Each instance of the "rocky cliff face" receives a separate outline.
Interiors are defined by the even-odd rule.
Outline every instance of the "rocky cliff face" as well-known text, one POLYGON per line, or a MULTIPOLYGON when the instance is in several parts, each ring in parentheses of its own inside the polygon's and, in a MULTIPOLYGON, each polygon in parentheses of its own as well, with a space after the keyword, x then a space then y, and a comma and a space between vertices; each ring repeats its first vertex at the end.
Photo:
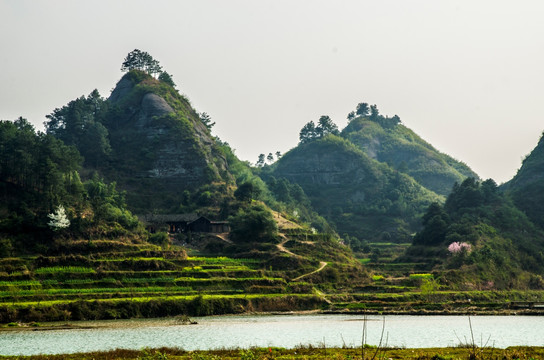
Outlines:
POLYGON ((108 99, 115 109, 114 118, 110 123, 109 131, 113 150, 116 155, 116 172, 122 175, 117 177, 127 189, 139 192, 128 197, 148 196, 156 198, 161 196, 170 197, 174 204, 176 198, 185 190, 192 191, 206 184, 231 181, 226 160, 218 149, 209 131, 187 101, 172 88, 142 73, 130 72, 121 79, 108 99), (141 179, 147 186, 142 188, 141 183, 134 184, 134 178, 141 179))

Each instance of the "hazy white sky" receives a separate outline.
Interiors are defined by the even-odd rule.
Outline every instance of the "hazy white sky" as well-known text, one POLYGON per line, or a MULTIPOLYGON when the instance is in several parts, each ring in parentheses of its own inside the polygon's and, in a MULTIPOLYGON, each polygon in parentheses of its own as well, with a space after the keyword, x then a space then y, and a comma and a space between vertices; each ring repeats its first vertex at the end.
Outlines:
POLYGON ((542 111, 544 96, 544 1, 450 0, 329 0, 193 0, 116 1, 108 0, 79 1, 73 0, 0 0, 0 119, 27 118, 40 129, 47 113, 96 88, 107 97, 121 76, 120 67, 127 53, 136 48, 150 53, 172 75, 181 92, 189 98, 198 112, 208 112, 216 123, 214 133, 231 144, 240 158, 255 162, 259 153, 285 152, 297 144, 299 130, 307 122, 328 114, 343 129, 347 115, 360 102, 375 103, 384 115, 400 115, 402 122, 440 150, 466 163, 483 178, 493 178, 499 183, 509 180, 520 166, 522 158, 534 148, 544 128, 542 111))

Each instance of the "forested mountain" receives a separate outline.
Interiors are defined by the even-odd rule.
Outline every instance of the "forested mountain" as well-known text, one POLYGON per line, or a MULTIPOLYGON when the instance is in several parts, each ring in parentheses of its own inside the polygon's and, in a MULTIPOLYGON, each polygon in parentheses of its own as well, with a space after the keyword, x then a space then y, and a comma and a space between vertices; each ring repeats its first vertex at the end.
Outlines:
MULTIPOLYGON (((123 190, 127 199, 114 204, 121 209, 129 209, 136 213, 183 213, 196 212, 220 219, 238 216, 240 209, 251 210, 251 200, 257 200, 322 232, 339 233, 354 249, 375 241, 410 242, 414 233, 420 231, 416 239, 416 245, 428 230, 428 222, 421 231, 421 217, 432 203, 442 204, 453 187, 454 193, 467 177, 477 179, 477 175, 464 164, 438 151, 401 123, 399 116, 388 117, 380 114, 376 105, 361 103, 348 117, 348 124, 341 132, 328 116, 322 116, 316 124, 310 122, 300 131, 300 144, 270 165, 252 167, 247 163, 239 160, 227 144, 211 134, 212 121, 208 115, 196 111, 185 97, 178 92, 171 76, 160 68, 157 63, 148 59, 140 63, 142 54, 135 51, 123 62, 123 70, 127 71, 106 100, 96 90, 54 110, 47 118, 45 134, 36 134, 24 120, 5 125, 4 138, 11 132, 37 138, 35 145, 24 145, 21 139, 18 146, 52 146, 65 155, 49 160, 31 160, 37 163, 55 164, 65 189, 83 189, 79 195, 53 188, 44 193, 46 186, 33 180, 54 173, 42 167, 35 171, 24 156, 17 164, 27 164, 24 169, 13 170, 13 159, 6 161, 1 170, 6 181, 4 187, 16 186, 42 194, 40 201, 45 204, 40 211, 50 213, 62 201, 78 217, 75 202, 65 200, 70 196, 91 198, 89 181, 100 182, 102 187, 123 190)), ((541 141, 513 180, 503 187, 509 191, 517 205, 535 222, 541 224, 544 211, 537 197, 531 195, 540 189, 541 141)), ((49 150, 33 150, 37 157, 55 153, 49 150)), ((6 204, 15 204, 15 200, 4 190, 6 204)))
POLYGON ((423 262, 434 266, 434 270, 442 273, 442 284, 463 284, 467 287, 483 289, 522 288, 542 288, 544 284, 541 277, 544 273, 544 259, 542 250, 544 246, 544 232, 532 223, 528 217, 513 204, 508 195, 500 191, 492 179, 482 182, 469 178, 462 183, 455 185, 451 193, 443 206, 437 203, 431 204, 423 218, 423 229, 414 236, 413 244, 402 261, 423 262))
POLYGON ((142 239, 142 230, 136 217, 126 210, 123 194, 117 191, 115 185, 105 183, 96 175, 82 182, 78 173, 82 159, 75 147, 65 145, 62 141, 43 133, 36 133, 33 126, 22 117, 15 121, 0 121, 0 257, 9 255, 15 250, 19 252, 47 252, 57 246, 56 240, 66 238, 90 239, 96 236, 103 238, 123 238, 129 241, 138 241, 142 239))
POLYGON ((312 201, 312 205, 323 216, 334 225, 338 233, 348 235, 350 244, 355 248, 362 243, 379 241, 410 242, 412 234, 420 228, 419 218, 430 203, 434 201, 442 202, 456 182, 462 182, 466 177, 478 177, 468 166, 438 151, 402 124, 398 116, 390 117, 380 115, 377 106, 360 103, 355 111, 348 115, 349 123, 341 132, 328 116, 322 116, 317 123, 309 122, 301 129, 299 146, 287 153, 262 176, 270 172, 276 177, 285 177, 290 181, 300 185, 312 201))
POLYGON ((411 290, 428 285, 470 290, 479 289, 544 288, 544 142, 543 137, 512 180, 499 188, 493 180, 481 181, 467 165, 441 153, 401 123, 399 116, 381 116, 376 105, 361 103, 348 117, 349 123, 341 132, 328 115, 307 123, 299 133, 300 144, 283 155, 261 155, 255 167, 239 159, 229 145, 212 135, 213 122, 208 114, 196 111, 185 96, 180 95, 172 78, 147 54, 134 50, 123 63, 124 74, 108 98, 102 97, 96 90, 54 110, 47 117, 45 133, 37 132, 27 120, 0 121, 0 255, 4 278, 29 280, 22 259, 8 260, 21 254, 32 260, 34 269, 97 263, 96 272, 115 266, 117 271, 138 266, 187 271, 187 247, 199 255, 242 259, 255 267, 241 270, 237 265, 233 276, 247 276, 244 288, 221 283, 222 290, 273 294, 291 291, 312 294, 336 289, 397 291, 399 283, 411 290), (147 231, 135 214, 156 216, 202 215, 221 224, 222 233, 194 234, 188 231, 147 231), (426 271, 428 283, 411 278, 413 271, 426 271), (382 280, 373 281, 366 269, 382 280), (256 284, 254 276, 257 270, 262 276, 256 284), (266 277, 280 275, 272 281, 266 277))
POLYGON ((125 191, 128 206, 134 213, 183 213, 196 212, 217 219, 225 219, 236 212, 240 205, 239 196, 263 201, 277 210, 296 212, 299 221, 307 222, 320 231, 331 231, 326 221, 314 211, 301 188, 284 181, 272 182, 270 188, 253 172, 249 164, 239 160, 227 144, 212 136, 210 130, 213 125, 209 116, 194 110, 187 99, 178 93, 171 80, 157 79, 140 69, 130 69, 117 85, 108 99, 104 99, 94 90, 89 96, 77 98, 65 106, 54 110, 46 124, 47 133, 56 137, 77 148, 85 159, 82 171, 86 175, 95 171, 125 191), (247 194, 234 193, 239 185, 247 194))
POLYGON ((461 182, 468 177, 479 177, 468 166, 437 150, 400 122, 399 117, 388 118, 378 114, 374 115, 364 114, 352 119, 342 132, 342 136, 349 140, 362 150, 370 157, 379 161, 386 163, 394 169, 407 174, 412 177, 423 186, 440 195, 447 196, 455 182, 461 182))
POLYGON ((439 196, 423 187, 410 177, 390 167, 371 158, 346 139, 330 134, 321 138, 301 144, 284 155, 273 167, 272 174, 277 177, 282 177, 301 186, 310 199, 314 208, 328 220, 334 223, 338 232, 356 238, 352 240, 352 246, 358 246, 361 240, 374 241, 410 241, 411 235, 419 226, 419 217, 431 202, 440 200, 439 196))
POLYGON ((529 155, 523 160, 522 165, 513 179, 503 185, 501 188, 511 195, 517 207, 524 211, 529 218, 536 224, 544 229, 544 134, 540 139, 537 145, 529 155))
POLYGON ((119 82, 107 101, 95 91, 88 96, 77 99, 48 115, 47 132, 69 144, 77 147, 85 159, 85 169, 98 171, 108 179, 117 182, 120 187, 127 191, 127 200, 132 209, 139 212, 145 211, 171 209, 191 200, 186 198, 192 193, 211 194, 205 198, 191 199, 205 205, 219 202, 221 196, 214 197, 234 181, 227 169, 227 161, 209 130, 186 99, 177 92, 169 83, 156 79, 142 70, 132 69, 119 82))

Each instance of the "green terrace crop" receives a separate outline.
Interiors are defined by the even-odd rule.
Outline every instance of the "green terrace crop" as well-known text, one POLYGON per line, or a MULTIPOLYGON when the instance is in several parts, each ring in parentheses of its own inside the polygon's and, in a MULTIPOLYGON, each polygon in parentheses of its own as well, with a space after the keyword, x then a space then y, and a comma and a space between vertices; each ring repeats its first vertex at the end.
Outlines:
MULTIPOLYGON (((99 319, 108 319, 186 315, 204 315, 266 311, 316 310, 338 312, 396 313, 431 312, 447 313, 479 311, 486 313, 508 308, 508 302, 544 301, 544 292, 447 291, 440 287, 423 291, 427 281, 440 281, 436 274, 424 271, 414 271, 414 263, 359 264, 352 265, 340 254, 336 259, 319 257, 326 245, 332 247, 341 254, 342 247, 334 242, 314 243, 303 240, 289 240, 282 245, 294 253, 313 254, 305 259, 284 253, 274 258, 259 259, 200 256, 186 256, 181 252, 154 249, 137 252, 131 249, 123 259, 118 250, 109 253, 105 251, 92 255, 69 255, 21 258, 0 261, 0 322, 99 319), (361 266, 372 271, 363 277, 346 279, 343 267, 361 266), (318 272, 314 271, 321 265, 320 261, 328 263, 318 272), (342 285, 351 280, 351 287, 342 285)), ((388 245, 381 248, 394 248, 388 245)))
POLYGON ((0 262, 0 321, 30 319, 96 319, 143 316, 150 311, 160 311, 160 314, 206 313, 209 305, 220 313, 237 313, 243 311, 265 309, 313 308, 323 306, 322 299, 314 296, 312 284, 298 282, 290 283, 283 270, 272 270, 259 260, 246 258, 240 259, 224 257, 178 256, 176 252, 166 251, 155 251, 143 250, 139 253, 130 249, 130 256, 122 257, 118 251, 110 253, 104 252, 94 255, 79 255, 27 258, 0 262), (100 311, 94 311, 86 305, 100 301, 100 311), (156 302, 162 310, 153 310, 156 302), (129 304, 137 304, 138 312, 129 304))
POLYGON ((35 270, 34 271, 35 274, 48 274, 69 273, 84 273, 86 274, 95 272, 95 270, 91 268, 76 266, 59 266, 55 267, 47 267, 39 268, 35 270))

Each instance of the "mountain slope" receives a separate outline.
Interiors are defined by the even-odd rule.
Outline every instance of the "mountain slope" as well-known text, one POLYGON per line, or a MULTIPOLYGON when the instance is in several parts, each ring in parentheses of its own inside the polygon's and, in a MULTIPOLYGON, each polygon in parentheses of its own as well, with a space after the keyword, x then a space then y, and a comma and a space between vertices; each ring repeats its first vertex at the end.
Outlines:
POLYGON ((179 203, 184 190, 195 190, 203 185, 218 182, 228 182, 233 179, 228 172, 226 160, 218 149, 208 130, 185 98, 180 95, 170 86, 141 73, 132 71, 123 77, 108 100, 116 107, 118 116, 108 124, 112 148, 115 154, 113 160, 117 165, 115 171, 120 179, 131 177, 126 183, 128 190, 137 191, 140 199, 146 194, 155 198, 158 189, 168 192, 171 199, 159 203, 162 207, 175 206, 176 196, 179 203), (149 187, 138 187, 142 179, 149 187))
POLYGON ((381 162, 385 162, 393 168, 411 176, 423 186, 441 195, 447 196, 455 182, 461 183, 467 177, 479 178, 468 166, 437 150, 412 131, 400 123, 395 124, 360 116, 352 120, 342 132, 342 136, 356 145, 370 157, 381 162))
POLYGON ((480 182, 468 177, 462 184, 455 186, 443 207, 434 203, 428 210, 423 218, 424 227, 414 238, 413 246, 407 252, 408 258, 401 261, 423 262, 431 265, 435 264, 434 270, 442 273, 442 283, 471 288, 542 288, 544 284, 541 277, 544 273, 542 249, 544 248, 544 232, 534 225, 523 212, 516 208, 506 194, 500 192, 493 179, 480 182))
POLYGON ((273 166, 272 175, 279 178, 285 178, 301 186, 310 199, 314 208, 329 221, 333 222, 340 234, 346 233, 359 239, 373 241, 382 239, 404 241, 418 228, 419 222, 418 217, 431 202, 440 200, 439 196, 417 184, 414 180, 384 164, 370 158, 350 142, 335 135, 330 135, 321 139, 301 144, 287 153, 273 166))
POLYGON ((85 158, 86 172, 97 171, 111 181, 116 181, 122 189, 127 190, 127 200, 130 207, 137 212, 162 211, 172 211, 185 201, 195 202, 199 199, 188 200, 186 191, 199 194, 208 191, 207 199, 200 199, 203 206, 213 205, 220 200, 220 195, 228 184, 234 181, 228 170, 227 160, 199 116, 186 99, 169 84, 158 80, 142 71, 130 70, 118 83, 108 100, 101 99, 97 93, 73 101, 63 108, 55 110, 48 118, 47 131, 69 144, 75 145, 85 158), (96 149, 103 149, 98 154, 96 149))
POLYGON ((531 220, 542 228, 544 228, 544 134, 540 139, 537 145, 529 155, 524 159, 521 167, 513 179, 503 185, 501 188, 507 191, 513 199, 517 207, 524 211, 531 220))

